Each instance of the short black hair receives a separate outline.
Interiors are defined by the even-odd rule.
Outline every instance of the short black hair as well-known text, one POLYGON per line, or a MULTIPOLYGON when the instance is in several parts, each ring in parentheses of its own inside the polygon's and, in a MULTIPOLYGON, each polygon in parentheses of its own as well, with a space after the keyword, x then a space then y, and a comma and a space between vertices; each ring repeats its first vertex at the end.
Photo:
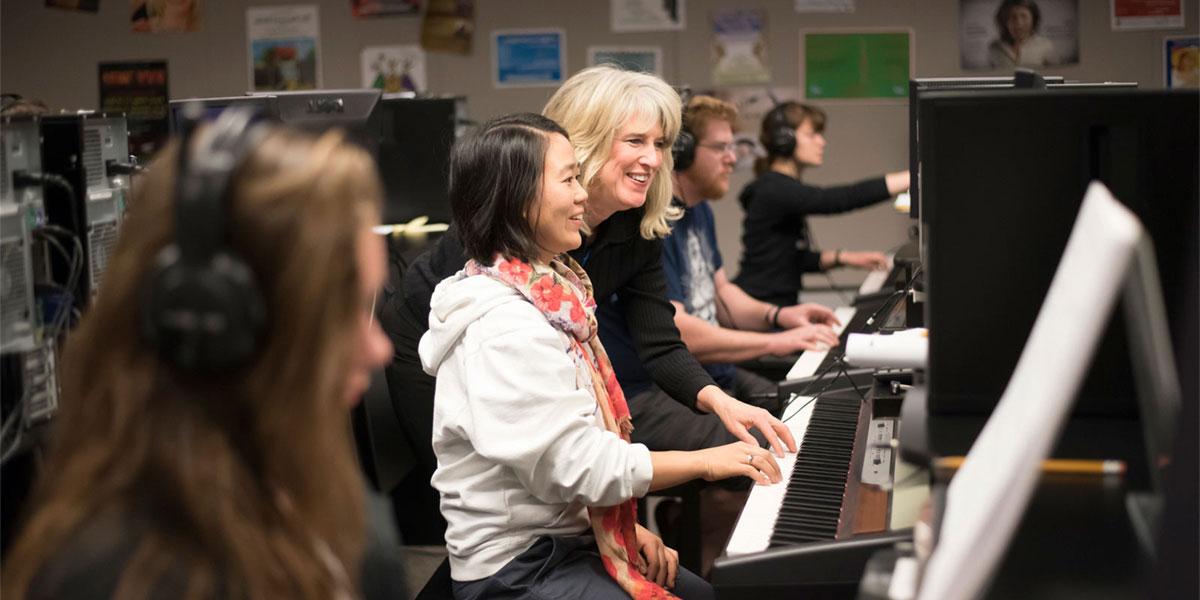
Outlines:
POLYGON ((497 254, 530 262, 538 254, 534 232, 527 219, 528 211, 539 195, 549 134, 559 134, 569 139, 565 130, 553 120, 535 113, 517 113, 493 119, 458 142, 453 149, 450 160, 449 196, 453 218, 467 257, 485 265, 492 263, 497 254))

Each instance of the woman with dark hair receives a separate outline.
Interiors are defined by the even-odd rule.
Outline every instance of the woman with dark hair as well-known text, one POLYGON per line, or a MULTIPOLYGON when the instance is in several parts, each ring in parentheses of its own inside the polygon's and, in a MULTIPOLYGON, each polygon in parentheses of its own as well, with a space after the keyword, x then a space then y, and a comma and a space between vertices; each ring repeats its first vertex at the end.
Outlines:
POLYGON ((420 356, 425 369, 436 378, 432 444, 439 463, 431 482, 440 491, 455 597, 610 598, 666 597, 665 586, 688 598, 709 598, 713 591, 695 575, 678 569, 678 555, 636 522, 636 496, 699 478, 715 480, 744 475, 764 485, 780 479, 779 467, 768 451, 742 441, 693 452, 651 452, 643 445, 630 443, 630 411, 599 338, 590 278, 567 252, 581 245, 587 195, 579 180, 581 168, 564 129, 541 115, 521 114, 496 119, 456 146, 451 157, 450 203, 468 261, 462 271, 440 283, 432 295, 429 331, 420 340, 420 356))
POLYGON ((816 106, 785 101, 770 111, 763 119, 760 139, 769 154, 755 164, 756 179, 745 187, 739 197, 744 211, 743 232, 743 255, 735 283, 756 299, 780 306, 798 304, 805 273, 826 271, 833 268, 887 269, 887 257, 880 252, 818 248, 812 239, 806 216, 838 214, 879 203, 909 188, 909 172, 902 171, 844 186, 821 188, 801 183, 804 169, 822 165, 826 141, 823 135, 826 119, 825 112, 816 106))
MULTIPOLYGON (((569 133, 580 167, 580 182, 589 194, 584 217, 584 242, 571 253, 589 273, 600 308, 602 329, 615 326, 628 327, 636 355, 657 386, 673 399, 671 418, 654 420, 672 426, 672 431, 656 430, 648 425, 635 431, 632 438, 657 450, 705 448, 737 440, 756 441, 748 429, 755 428, 781 456, 785 449, 795 452, 795 443, 786 427, 763 408, 738 401, 719 388, 683 344, 674 323, 675 310, 667 298, 661 261, 663 239, 680 210, 671 206, 672 145, 680 129, 681 109, 678 94, 660 78, 604 65, 577 72, 555 92, 542 111, 569 133)), ((397 512, 408 542, 441 543, 443 525, 437 521, 436 498, 427 485, 436 463, 429 443, 434 381, 422 371, 416 353, 418 341, 429 325, 431 292, 439 282, 460 270, 467 258, 455 222, 448 233, 414 261, 405 274, 401 291, 390 299, 381 317, 397 351, 387 373, 394 404, 405 423, 419 463, 393 497, 403 498, 409 510, 397 512)), ((637 421, 643 412, 661 409, 651 400, 652 390, 631 394, 630 405, 637 421)))
POLYGON ((1053 43, 1039 33, 1041 18, 1040 10, 1035 0, 1004 0, 998 8, 995 16, 998 38, 990 42, 988 49, 989 63, 993 67, 1031 67, 1036 68, 1059 63, 1055 53, 1053 43))
POLYGON ((365 532, 363 483, 349 437, 346 414, 367 387, 370 372, 389 359, 391 347, 369 310, 387 271, 383 243, 370 229, 379 222, 381 186, 371 157, 333 132, 316 139, 263 124, 243 136, 248 146, 221 189, 209 189, 203 200, 219 223, 178 222, 181 215, 197 216, 197 205, 174 197, 213 182, 214 155, 219 131, 231 132, 223 114, 216 124, 198 128, 186 150, 176 141, 167 147, 135 189, 130 210, 98 295, 67 343, 61 363, 61 402, 42 478, 29 506, 36 507, 4 561, 4 598, 211 598, 324 600, 357 596, 365 532), (200 290, 226 300, 227 313, 203 302, 208 333, 222 321, 249 325, 231 332, 248 343, 188 345, 197 333, 178 334, 189 322, 168 290, 200 290), (201 231, 218 232, 210 266, 199 260, 201 231), (172 284, 191 271, 198 277, 181 289, 172 284), (181 164, 190 172, 191 184, 179 184, 181 164), (205 367, 193 363, 202 352, 213 363, 205 367), (185 245, 179 231, 196 236, 185 245), (240 364, 220 365, 237 354, 240 364), (258 330, 257 339, 240 336, 258 330))

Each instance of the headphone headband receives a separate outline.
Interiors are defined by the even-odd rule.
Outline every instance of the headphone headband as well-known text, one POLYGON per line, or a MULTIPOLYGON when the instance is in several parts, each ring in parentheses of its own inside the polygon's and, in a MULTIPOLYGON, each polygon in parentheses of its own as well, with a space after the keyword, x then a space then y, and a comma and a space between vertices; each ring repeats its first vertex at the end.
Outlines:
POLYGON ((164 247, 157 257, 155 270, 149 279, 142 314, 143 336, 158 349, 161 358, 190 373, 220 371, 246 365, 256 352, 266 321, 265 304, 252 270, 227 242, 230 186, 243 161, 267 132, 265 126, 256 123, 256 113, 250 107, 231 107, 224 110, 213 123, 202 129, 186 123, 180 154, 175 191, 175 241, 164 247))
POLYGON ((764 118, 764 127, 761 140, 770 157, 782 157, 789 158, 794 154, 796 146, 795 126, 789 124, 785 109, 793 103, 785 102, 775 106, 764 118))

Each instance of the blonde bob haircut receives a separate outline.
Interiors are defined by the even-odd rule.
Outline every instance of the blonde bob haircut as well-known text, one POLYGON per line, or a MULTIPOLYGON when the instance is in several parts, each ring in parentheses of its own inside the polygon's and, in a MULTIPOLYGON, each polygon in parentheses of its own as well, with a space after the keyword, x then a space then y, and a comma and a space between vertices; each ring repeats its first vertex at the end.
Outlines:
POLYGON ((659 125, 664 133, 663 159, 649 186, 639 233, 646 239, 662 238, 670 233, 670 222, 679 218, 682 213, 680 209, 671 205, 673 159, 670 150, 681 128, 681 103, 679 95, 661 79, 652 75, 622 70, 611 65, 600 65, 580 71, 568 79, 554 94, 543 109, 543 115, 562 125, 568 133, 580 164, 582 185, 591 192, 593 180, 610 157, 614 138, 622 127, 631 121, 638 127, 659 125))

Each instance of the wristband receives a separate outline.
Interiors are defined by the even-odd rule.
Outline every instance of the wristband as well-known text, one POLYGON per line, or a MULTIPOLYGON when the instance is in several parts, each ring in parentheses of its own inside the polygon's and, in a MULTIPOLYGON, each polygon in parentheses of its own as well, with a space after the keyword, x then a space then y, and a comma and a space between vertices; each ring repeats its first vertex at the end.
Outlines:
POLYGON ((770 323, 773 328, 778 329, 780 328, 778 319, 781 308, 780 306, 776 305, 772 314, 771 315, 770 323))
POLYGON ((841 249, 836 249, 834 255, 833 266, 837 267, 838 266, 842 266, 841 258, 840 258, 842 251, 841 249))

